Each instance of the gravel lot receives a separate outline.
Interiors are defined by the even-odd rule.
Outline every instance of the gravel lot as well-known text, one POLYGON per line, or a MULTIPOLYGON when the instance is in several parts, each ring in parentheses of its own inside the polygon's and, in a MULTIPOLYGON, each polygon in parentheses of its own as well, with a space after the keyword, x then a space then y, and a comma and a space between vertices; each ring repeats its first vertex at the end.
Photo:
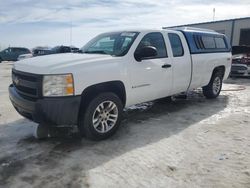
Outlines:
POLYGON ((18 115, 9 101, 7 88, 11 81, 10 72, 11 74, 12 63, 0 63, 0 70, 0 187, 18 187, 22 188, 37 187, 56 187, 60 188, 65 187, 106 187, 113 188, 122 187, 164 187, 216 187, 238 187, 250 187, 250 79, 231 79, 227 80, 219 97, 214 100, 207 100, 201 95, 199 90, 190 94, 187 100, 179 99, 173 102, 151 102, 131 107, 124 112, 124 120, 117 134, 107 141, 95 142, 82 139, 74 130, 68 134, 62 129, 59 138, 51 138, 41 141, 37 140, 32 136, 37 125, 18 115), (242 88, 245 90, 234 91, 242 88))

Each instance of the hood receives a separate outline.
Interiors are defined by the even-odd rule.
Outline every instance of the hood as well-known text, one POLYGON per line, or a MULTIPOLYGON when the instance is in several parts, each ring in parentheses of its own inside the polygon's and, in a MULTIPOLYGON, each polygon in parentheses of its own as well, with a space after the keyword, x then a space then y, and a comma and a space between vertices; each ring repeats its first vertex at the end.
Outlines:
POLYGON ((66 53, 62 54, 57 54, 41 56, 31 58, 22 60, 14 63, 14 69, 21 71, 26 72, 37 74, 45 74, 58 73, 55 71, 61 68, 65 68, 80 64, 84 64, 96 62, 101 61, 105 61, 110 60, 116 58, 109 55, 97 54, 83 54, 69 53, 66 53))

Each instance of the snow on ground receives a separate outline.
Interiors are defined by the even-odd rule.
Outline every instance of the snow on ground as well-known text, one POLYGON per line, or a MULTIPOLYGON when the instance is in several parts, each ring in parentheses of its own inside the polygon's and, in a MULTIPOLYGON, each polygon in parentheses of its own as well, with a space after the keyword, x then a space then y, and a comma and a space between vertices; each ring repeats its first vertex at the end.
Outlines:
POLYGON ((11 63, 0 63, 0 187, 60 187, 94 187, 151 187, 189 187, 238 187, 250 187, 250 80, 241 78, 227 80, 219 97, 214 100, 208 100, 203 97, 199 90, 190 94, 187 100, 179 99, 173 102, 167 102, 159 101, 141 104, 128 109, 124 113, 124 118, 121 126, 116 135, 107 140, 99 142, 89 141, 81 137, 75 132, 63 134, 66 130, 62 130, 62 135, 57 138, 52 138, 41 141, 37 140, 32 136, 37 125, 25 119, 16 113, 9 100, 7 88, 11 81, 11 63))

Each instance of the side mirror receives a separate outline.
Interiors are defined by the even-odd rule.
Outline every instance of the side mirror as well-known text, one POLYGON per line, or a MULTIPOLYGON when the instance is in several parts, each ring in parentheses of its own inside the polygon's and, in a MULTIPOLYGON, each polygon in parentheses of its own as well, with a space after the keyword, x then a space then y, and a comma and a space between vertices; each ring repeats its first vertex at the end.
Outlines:
POLYGON ((144 59, 152 58, 157 56, 157 49, 155 47, 151 46, 146 46, 140 49, 141 50, 136 50, 135 54, 134 55, 135 59, 138 61, 140 61, 144 59))

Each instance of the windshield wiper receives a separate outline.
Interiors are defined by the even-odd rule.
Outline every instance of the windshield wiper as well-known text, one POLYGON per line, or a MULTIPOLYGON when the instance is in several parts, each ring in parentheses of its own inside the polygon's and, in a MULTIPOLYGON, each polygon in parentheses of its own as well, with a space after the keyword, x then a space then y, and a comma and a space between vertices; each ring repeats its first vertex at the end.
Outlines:
POLYGON ((86 53, 93 54, 91 53, 96 54, 104 54, 111 55, 109 54, 104 51, 100 50, 95 50, 97 51, 85 51, 82 53, 86 53))

